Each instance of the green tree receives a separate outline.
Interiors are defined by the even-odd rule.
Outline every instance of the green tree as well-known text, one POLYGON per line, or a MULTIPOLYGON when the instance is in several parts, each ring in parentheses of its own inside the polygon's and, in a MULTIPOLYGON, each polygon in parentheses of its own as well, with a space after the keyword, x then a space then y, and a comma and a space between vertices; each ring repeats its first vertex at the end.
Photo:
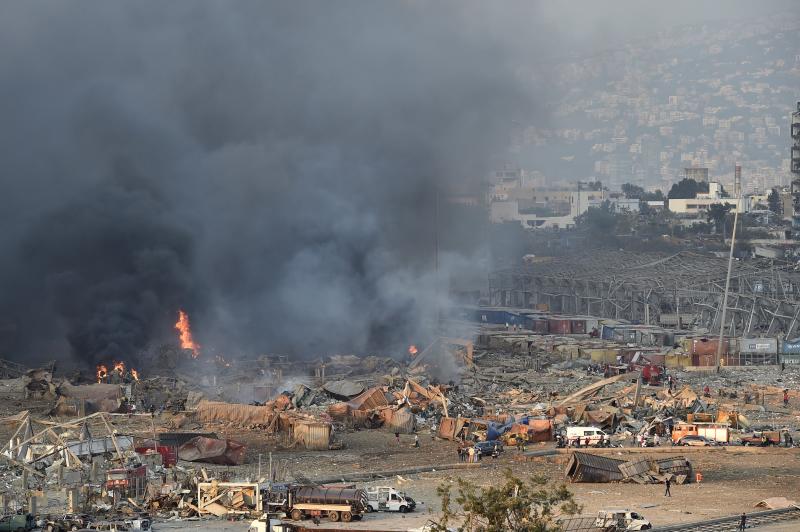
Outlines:
POLYGON ((729 204, 714 203, 709 206, 706 214, 707 222, 713 224, 717 232, 722 235, 723 242, 725 237, 725 223, 728 213, 733 209, 733 205, 729 204))
POLYGON ((642 199, 646 194, 643 188, 640 186, 629 183, 621 184, 621 190, 625 196, 629 199, 642 199))
POLYGON ((660 189, 653 192, 647 192, 643 195, 641 199, 647 201, 664 201, 665 198, 662 191, 660 189))
POLYGON ((576 218, 576 225, 580 228, 586 229, 589 233, 598 238, 602 238, 614 235, 619 221, 619 216, 614 211, 609 201, 605 200, 599 207, 591 207, 585 212, 576 218))
POLYGON ((561 530, 554 518, 554 511, 559 508, 563 514, 574 515, 582 509, 575 503, 573 495, 563 484, 553 487, 548 485, 546 478, 536 475, 527 482, 514 476, 510 469, 505 469, 503 482, 481 488, 462 478, 456 478, 457 493, 453 496, 451 483, 442 484, 436 490, 442 502, 443 517, 433 525, 433 530, 440 532, 446 531, 449 524, 461 523, 457 530, 464 532, 503 532, 507 531, 524 532, 547 532, 561 530), (458 512, 450 506, 454 500, 462 509, 458 512))
POLYGON ((778 215, 782 215, 782 208, 780 195, 777 188, 773 188, 768 196, 768 204, 769 210, 778 215))
POLYGON ((668 198, 673 199, 688 199, 695 198, 698 193, 707 193, 709 189, 708 187, 708 183, 698 182, 690 178, 685 178, 677 183, 673 184, 668 194, 668 198))

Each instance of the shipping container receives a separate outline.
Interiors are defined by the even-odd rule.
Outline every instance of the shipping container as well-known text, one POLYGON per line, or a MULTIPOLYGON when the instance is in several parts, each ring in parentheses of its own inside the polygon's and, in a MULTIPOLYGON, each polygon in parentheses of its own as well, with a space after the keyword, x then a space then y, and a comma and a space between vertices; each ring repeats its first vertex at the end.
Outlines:
POLYGON ((412 434, 416 429, 416 418, 409 408, 403 407, 396 411, 386 410, 385 413, 388 413, 390 417, 386 420, 385 426, 390 432, 394 432, 406 434, 412 434))
POLYGON ((781 342, 781 353, 788 355, 800 355, 800 338, 789 340, 785 340, 781 342))
POLYGON ((691 365, 692 361, 690 355, 680 354, 669 354, 665 356, 665 363, 666 367, 671 368, 676 368, 685 367, 691 365))
POLYGON ((572 334, 586 334, 587 330, 586 325, 586 321, 582 319, 570 319, 571 331, 572 334))
POLYGON ((606 325, 602 325, 601 334, 601 338, 605 339, 606 340, 613 340, 614 336, 615 328, 611 326, 606 325))
POLYGON ((550 334, 568 335, 571 334, 571 323, 569 319, 565 319, 550 318, 548 321, 548 329, 550 334))
POLYGON ((549 324, 547 319, 536 319, 531 321, 531 325, 530 329, 535 332, 540 333, 547 334, 549 331, 549 324))
POLYGON ((800 364, 800 354, 783 354, 779 356, 779 361, 788 365, 795 365, 800 364))
POLYGON ((777 354, 778 342, 776 338, 741 338, 739 341, 739 352, 743 354, 750 354, 754 353, 763 354, 777 354))
POLYGON ((595 349, 584 349, 583 352, 595 363, 607 363, 612 364, 616 363, 616 357, 619 353, 619 350, 600 348, 595 349))
POLYGON ((701 366, 706 367, 711 366, 715 366, 715 354, 691 354, 692 366, 701 366))
MULTIPOLYGON (((694 338, 691 343, 691 355, 716 355, 719 342, 719 338, 694 338)), ((723 341, 721 353, 725 354, 728 353, 729 342, 728 339, 723 339, 723 341)))
POLYGON ((296 421, 293 426, 293 440, 303 445, 306 449, 313 450, 328 450, 332 436, 332 425, 328 423, 301 421, 296 421))

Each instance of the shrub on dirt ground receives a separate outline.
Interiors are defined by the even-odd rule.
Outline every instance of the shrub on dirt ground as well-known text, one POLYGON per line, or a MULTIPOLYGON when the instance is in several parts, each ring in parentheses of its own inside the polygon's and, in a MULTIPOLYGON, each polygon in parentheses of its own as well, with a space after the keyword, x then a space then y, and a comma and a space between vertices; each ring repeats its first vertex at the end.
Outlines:
POLYGON ((574 500, 573 495, 564 485, 549 486, 546 478, 539 476, 532 477, 527 482, 514 476, 510 469, 505 469, 503 483, 482 488, 462 478, 455 479, 456 494, 452 493, 452 481, 442 484, 436 490, 442 502, 443 517, 432 526, 431 530, 438 532, 447 532, 449 523, 462 523, 456 528, 462 532, 502 532, 506 531, 527 532, 548 532, 561 530, 554 520, 554 510, 560 507, 561 513, 572 515, 581 511, 574 500), (462 509, 457 511, 450 506, 453 501, 462 509))

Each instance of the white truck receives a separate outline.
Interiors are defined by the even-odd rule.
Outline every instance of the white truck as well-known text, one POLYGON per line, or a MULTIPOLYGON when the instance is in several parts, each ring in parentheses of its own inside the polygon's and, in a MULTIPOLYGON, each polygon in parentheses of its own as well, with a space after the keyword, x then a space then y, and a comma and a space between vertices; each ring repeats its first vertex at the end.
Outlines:
POLYGON ((596 427, 586 426, 576 426, 572 427, 567 427, 566 437, 568 446, 577 446, 577 441, 580 440, 580 446, 585 447, 587 438, 589 439, 589 445, 596 446, 602 442, 608 445, 610 436, 600 429, 596 427))
POLYGON ((384 511, 404 513, 413 511, 416 506, 416 502, 409 496, 405 492, 399 491, 391 487, 369 487, 366 489, 367 497, 367 511, 384 511))
POLYGON ((292 524, 285 523, 279 519, 274 517, 270 517, 269 514, 264 514, 262 517, 251 522, 248 529, 248 532, 292 532, 295 528, 292 524))
POLYGON ((625 509, 610 509, 599 511, 594 524, 595 528, 602 530, 615 531, 633 531, 648 530, 652 528, 651 523, 642 516, 635 512, 625 509))

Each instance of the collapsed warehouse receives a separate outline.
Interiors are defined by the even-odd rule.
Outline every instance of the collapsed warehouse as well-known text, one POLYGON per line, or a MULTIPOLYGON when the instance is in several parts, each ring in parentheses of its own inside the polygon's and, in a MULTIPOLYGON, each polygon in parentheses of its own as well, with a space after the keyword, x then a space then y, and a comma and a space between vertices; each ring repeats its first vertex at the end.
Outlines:
MULTIPOLYGON (((620 251, 589 251, 578 260, 573 257, 553 257, 530 263, 523 268, 496 271, 489 277, 489 301, 495 306, 549 311, 555 314, 577 315, 619 320, 715 334, 719 332, 727 263, 726 259, 685 251, 673 254, 639 253, 620 251)), ((792 339, 800 334, 800 275, 791 266, 772 261, 758 261, 736 262, 730 280, 730 290, 726 313, 725 334, 732 337, 760 337, 792 339)), ((746 365, 759 361, 744 356, 731 365, 746 365)), ((777 363, 774 358, 760 363, 777 363)))

